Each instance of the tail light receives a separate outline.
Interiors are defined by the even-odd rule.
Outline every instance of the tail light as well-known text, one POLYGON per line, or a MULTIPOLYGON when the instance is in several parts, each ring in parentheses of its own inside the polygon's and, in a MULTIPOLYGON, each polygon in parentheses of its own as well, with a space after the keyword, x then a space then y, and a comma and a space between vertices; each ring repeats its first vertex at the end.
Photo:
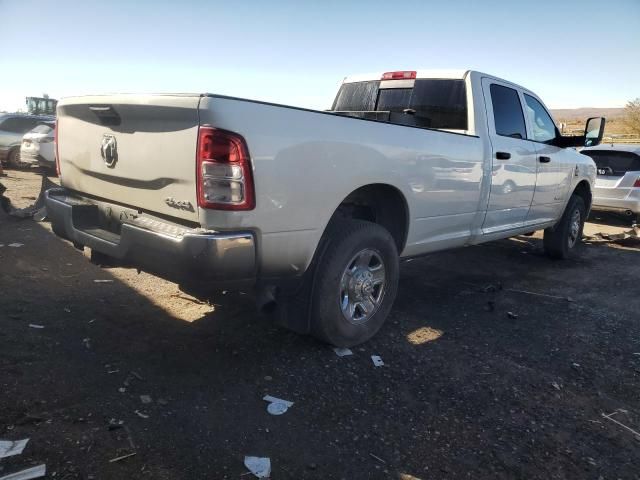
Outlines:
POLYGON ((56 172, 58 177, 62 176, 61 175, 60 165, 59 148, 59 143, 58 141, 59 135, 58 136, 59 131, 59 122, 56 118, 56 122, 54 127, 54 131, 55 153, 55 158, 56 172))
POLYGON ((638 177, 634 183, 633 187, 638 188, 640 188, 640 177, 638 177))
POLYGON ((416 79, 417 73, 416 71, 396 71, 392 72, 387 72, 382 75, 381 80, 407 80, 416 79))
POLYGON ((227 210, 252 210, 255 206, 255 198, 253 180, 248 151, 244 139, 236 133, 205 126, 199 128, 196 165, 197 169, 197 182, 198 204, 201 208, 227 210))

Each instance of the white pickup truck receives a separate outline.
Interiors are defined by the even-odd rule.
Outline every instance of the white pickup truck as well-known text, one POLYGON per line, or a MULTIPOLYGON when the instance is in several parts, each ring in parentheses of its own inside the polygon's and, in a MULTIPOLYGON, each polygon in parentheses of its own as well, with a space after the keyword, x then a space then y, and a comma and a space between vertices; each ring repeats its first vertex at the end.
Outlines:
POLYGON ((603 134, 604 118, 589 119, 583 137, 561 137, 542 101, 531 90, 476 71, 402 71, 344 79, 331 110, 324 112, 209 94, 84 96, 64 99, 57 105, 57 159, 62 188, 46 192, 47 211, 55 233, 102 256, 106 255, 188 285, 194 282, 228 288, 254 286, 260 307, 272 310, 280 324, 338 346, 351 346, 367 340, 378 331, 391 309, 397 292, 400 259, 485 242, 544 229, 544 248, 551 257, 565 258, 580 241, 583 224, 590 209, 596 169, 593 160, 570 147, 599 144, 603 134))

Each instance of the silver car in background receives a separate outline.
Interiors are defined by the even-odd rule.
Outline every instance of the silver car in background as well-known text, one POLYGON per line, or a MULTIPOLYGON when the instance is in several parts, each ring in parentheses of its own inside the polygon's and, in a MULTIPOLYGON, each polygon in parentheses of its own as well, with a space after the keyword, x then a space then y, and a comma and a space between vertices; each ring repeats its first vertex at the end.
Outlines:
POLYGON ((55 169, 55 146, 54 142, 55 122, 42 122, 24 135, 20 150, 20 161, 25 164, 36 164, 42 167, 51 169, 55 169))
POLYGON ((622 213, 630 217, 634 217, 636 222, 640 222, 640 144, 602 144, 595 147, 582 148, 581 153, 590 156, 597 165, 597 177, 593 197, 593 209, 622 213))

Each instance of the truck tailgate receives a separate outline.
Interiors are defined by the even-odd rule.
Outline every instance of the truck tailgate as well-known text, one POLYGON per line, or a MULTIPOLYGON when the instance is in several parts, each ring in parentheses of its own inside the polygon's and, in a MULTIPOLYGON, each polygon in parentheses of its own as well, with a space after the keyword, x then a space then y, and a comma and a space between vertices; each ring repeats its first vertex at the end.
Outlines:
POLYGON ((66 98, 58 104, 58 149, 62 185, 74 190, 142 210, 154 212, 189 221, 198 221, 195 162, 199 119, 198 115, 199 95, 109 95, 66 98))

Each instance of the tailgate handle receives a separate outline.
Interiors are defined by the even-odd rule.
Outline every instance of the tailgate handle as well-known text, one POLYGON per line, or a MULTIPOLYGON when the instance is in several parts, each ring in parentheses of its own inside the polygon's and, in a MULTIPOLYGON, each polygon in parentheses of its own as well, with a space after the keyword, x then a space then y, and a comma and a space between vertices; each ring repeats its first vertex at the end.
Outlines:
POLYGON ((539 158, 539 162, 542 163, 549 163, 551 160, 551 158, 547 156, 540 156, 539 158))
POLYGON ((90 105, 89 108, 97 117, 102 125, 109 126, 116 126, 121 124, 121 117, 114 108, 110 105, 90 105))

